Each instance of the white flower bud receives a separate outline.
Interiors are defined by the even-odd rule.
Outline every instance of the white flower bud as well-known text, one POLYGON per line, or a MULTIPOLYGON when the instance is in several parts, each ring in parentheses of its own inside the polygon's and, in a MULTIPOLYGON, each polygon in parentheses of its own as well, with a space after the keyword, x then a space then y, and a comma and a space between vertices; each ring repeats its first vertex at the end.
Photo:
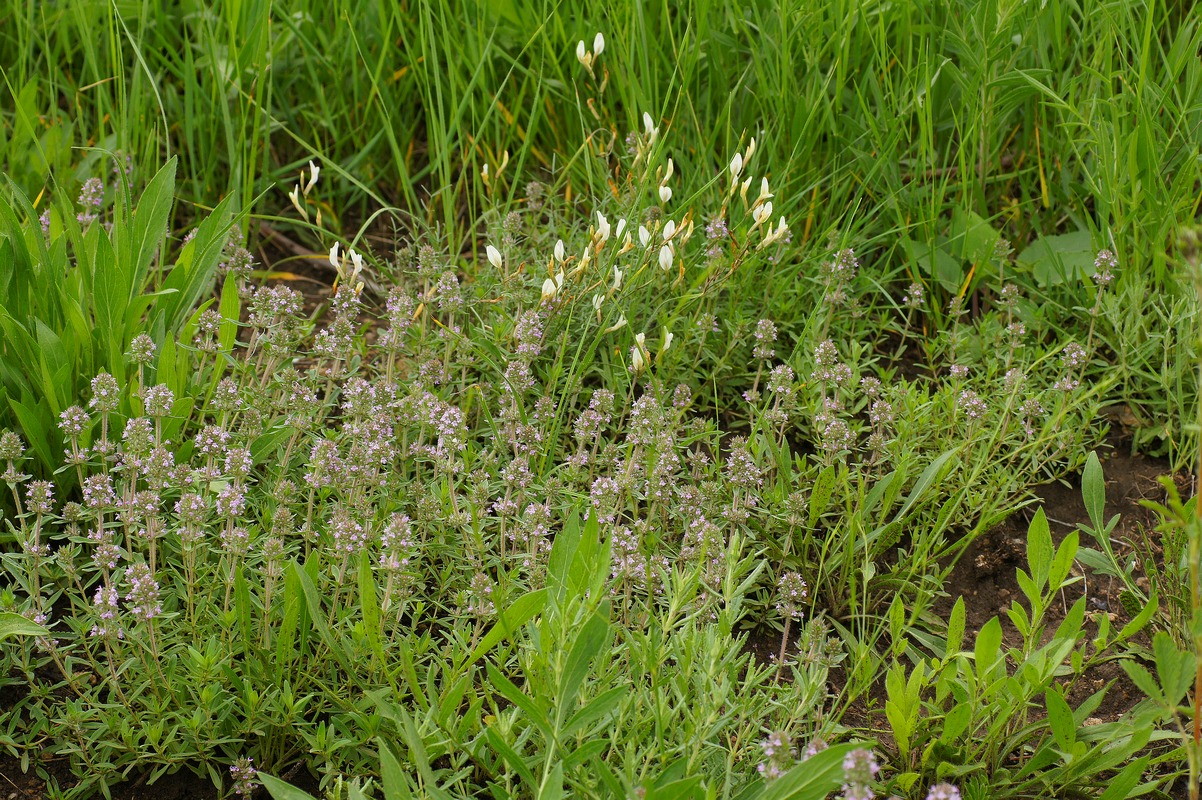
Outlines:
POLYGON ((650 240, 650 232, 644 225, 640 225, 638 233, 639 239, 642 246, 646 247, 650 240))
POLYGON ((576 56, 579 62, 584 66, 589 67, 591 63, 591 59, 587 51, 584 40, 580 40, 576 48, 576 56))
POLYGON ((565 246, 563 240, 559 238, 554 248, 554 255, 556 260, 562 263, 565 259, 565 246))
POLYGON ((660 351, 661 355, 669 349, 674 339, 674 335, 667 327, 663 327, 663 342, 660 351))
POLYGON ((664 241, 666 242, 671 239, 676 232, 677 229, 676 224, 673 220, 669 219, 665 223, 663 227, 662 233, 664 241))
POLYGON ((665 183, 673 176, 674 172, 674 164, 673 159, 669 157, 667 160, 667 167, 665 175, 663 179, 663 183, 665 183))
POLYGON ((667 186, 660 186, 658 192, 661 203, 666 204, 668 203, 672 196, 672 189, 667 186))
POLYGON ((769 192, 769 183, 766 177, 763 177, 761 183, 761 189, 757 201, 762 202, 775 196, 769 192))
POLYGON ((614 230, 614 239, 621 239, 626 228, 627 224, 625 218, 620 218, 614 230))
POLYGON ((736 153, 730 162, 729 169, 732 179, 737 180, 743 168, 743 159, 741 153, 736 153))
POLYGON ((621 287, 624 274, 622 270, 616 267, 613 268, 614 276, 613 286, 610 292, 617 292, 621 287))
POLYGON ((598 227, 597 231, 602 241, 606 241, 610 238, 611 228, 610 224, 602 213, 598 211, 597 213, 598 227))
POLYGON ((554 280, 550 278, 546 278, 543 283, 541 290, 541 302, 548 302, 553 300, 559 290, 554 280))
POLYGON ((293 190, 288 193, 288 197, 293 205, 306 221, 308 220, 308 215, 307 211, 302 204, 300 200, 300 188, 298 184, 293 190))
POLYGON ((661 247, 659 253, 658 260, 660 268, 665 272, 671 269, 673 262, 674 255, 670 245, 666 244, 661 247))
POLYGON ((608 334, 623 328, 627 323, 627 321, 624 314, 621 314, 617 322, 613 325, 605 329, 602 333, 608 334))
POLYGON ((754 137, 752 137, 749 144, 745 154, 745 162, 750 160, 752 156, 756 150, 756 141, 754 137))
POLYGON ((335 242, 331 248, 329 254, 329 263, 336 269, 341 269, 341 260, 339 254, 339 243, 335 242))
POLYGON ((657 130, 654 126, 652 118, 648 112, 643 112, 643 121, 645 130, 645 134, 649 137, 653 136, 657 130))
POLYGON ((598 32, 595 36, 593 46, 593 53, 595 57, 600 56, 604 49, 605 43, 602 32, 598 32))
POLYGON ((304 194, 307 195, 314 187, 317 183, 321 168, 313 163, 312 161, 309 161, 310 174, 310 178, 304 188, 304 194))
POLYGON ((637 345, 631 349, 631 367, 633 372, 638 373, 642 372, 645 367, 645 361, 641 349, 637 345))
POLYGON ((501 252, 491 244, 486 246, 486 250, 487 258, 494 268, 501 269, 502 267, 502 259, 501 252))
POLYGON ((595 293, 592 298, 592 304, 595 310, 599 314, 604 301, 604 296, 599 293, 595 293))
POLYGON ((352 280, 357 277, 363 268, 363 257, 352 248, 349 252, 349 256, 353 266, 351 277, 352 280))

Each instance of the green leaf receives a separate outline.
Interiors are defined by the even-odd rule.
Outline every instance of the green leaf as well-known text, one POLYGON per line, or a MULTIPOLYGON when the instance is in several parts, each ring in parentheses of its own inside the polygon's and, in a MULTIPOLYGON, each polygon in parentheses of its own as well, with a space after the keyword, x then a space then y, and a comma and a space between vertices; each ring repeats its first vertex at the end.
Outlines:
POLYGON ((168 219, 173 201, 175 177, 178 160, 174 155, 156 174, 143 191, 131 221, 133 258, 132 287, 136 292, 144 284, 150 263, 159 249, 168 224, 168 219))
POLYGON ((1151 595, 1147 602, 1143 603, 1137 615, 1122 628, 1119 635, 1119 640, 1126 640, 1146 627, 1155 614, 1159 607, 1158 596, 1154 588, 1151 595))
POLYGON ((607 720, 617 709, 624 698, 630 691, 630 686, 618 686, 606 691, 594 698, 569 719, 561 731, 561 737, 570 737, 578 731, 589 728, 595 724, 607 720))
POLYGON ((821 517, 829 507, 836 479, 835 465, 828 465, 818 474, 812 487, 808 510, 808 518, 807 523, 809 528, 814 528, 821 517))
POLYGON ((10 637, 37 636, 48 636, 49 632, 46 628, 31 621, 19 614, 12 612, 0 612, 0 642, 10 637))
POLYGON ((562 762, 557 762, 546 777, 537 795, 538 800, 560 800, 564 794, 563 779, 564 781, 564 766, 562 762))
POLYGON ((1120 665, 1135 685, 1150 699, 1162 706, 1166 705, 1164 694, 1156 680, 1146 668, 1139 664, 1129 660, 1122 660, 1120 665))
POLYGON ((960 651, 962 645, 966 619, 966 610, 963 596, 960 596, 954 605, 949 618, 946 645, 945 658, 950 658, 960 651))
POLYGON ((592 661, 609 641, 608 603, 603 603, 600 609, 592 615, 580 630, 569 653, 561 678, 557 700, 559 709, 558 714, 559 725, 574 711, 576 699, 585 681, 592 661))
POLYGON ((1041 288, 1084 280, 1091 274, 1094 258, 1091 236, 1088 231, 1079 231, 1074 233, 1040 237, 1017 256, 1016 264, 1019 268, 1030 272, 1041 288))
POLYGON ((520 709, 524 713, 528 720, 538 728, 548 742, 555 742, 555 732, 543 709, 539 707, 535 700, 527 695, 492 664, 487 664, 487 672, 490 682, 495 690, 520 709))
POLYGON ((358 579, 359 599, 365 632, 373 652, 381 665, 386 661, 383 646, 383 638, 377 589, 370 553, 366 549, 361 552, 358 579))
POLYGON ((1001 625, 997 617, 993 617, 982 627, 977 636, 974 651, 978 681, 982 684, 986 684, 989 677, 998 658, 1002 637, 1001 625))
POLYGON ((928 465, 905 500, 901 509, 898 513, 896 519, 902 519, 917 503, 921 501, 929 489, 941 478, 943 470, 958 451, 954 449, 944 452, 928 465))
POLYGON ((1125 800, 1133 796, 1132 791, 1139 782, 1149 766, 1150 756, 1143 756, 1125 766, 1119 774, 1108 779, 1106 783, 1108 789, 1099 796, 1098 800, 1125 800))
POLYGON ((407 778, 399 762, 382 738, 376 738, 380 761, 381 779, 384 791, 384 800, 411 800, 412 796, 407 778))
POLYGON ((1065 753, 1071 752, 1072 747, 1076 740, 1076 728, 1071 709, 1063 696, 1057 688, 1053 687, 1048 689, 1045 694, 1047 717, 1053 736, 1060 750, 1065 753))
POLYGON ((1092 451, 1088 457, 1082 473, 1082 493, 1084 504, 1095 534, 1100 536, 1104 535, 1105 481, 1103 471, 1096 451, 1092 451))
POLYGON ((532 793, 537 787, 537 781, 529 767, 518 753, 506 742, 493 726, 488 726, 485 731, 486 740, 493 751, 499 755, 518 775, 532 793))
POLYGON ((1047 586, 1054 553, 1053 544, 1047 519, 1041 506, 1036 512, 1029 526, 1027 541, 1027 558, 1031 576, 1034 580, 1036 592, 1040 591, 1047 586))
POLYGON ((473 663, 495 647, 502 639, 513 636, 523 625, 544 609, 547 601, 547 589, 543 588, 526 593, 519 597, 500 614, 496 623, 482 638, 465 663, 473 663))
POLYGON ((260 772, 257 777, 274 800, 317 800, 306 792, 268 774, 260 772))
POLYGON ((1158 631, 1153 638, 1153 649, 1157 671, 1167 704, 1176 705, 1185 694, 1194 678, 1195 657, 1193 653, 1179 649, 1167 632, 1158 631))
POLYGON ((920 273, 929 276, 950 294, 959 294, 964 273, 961 261, 950 254, 937 244, 918 242, 904 236, 902 242, 910 258, 917 266, 920 273))

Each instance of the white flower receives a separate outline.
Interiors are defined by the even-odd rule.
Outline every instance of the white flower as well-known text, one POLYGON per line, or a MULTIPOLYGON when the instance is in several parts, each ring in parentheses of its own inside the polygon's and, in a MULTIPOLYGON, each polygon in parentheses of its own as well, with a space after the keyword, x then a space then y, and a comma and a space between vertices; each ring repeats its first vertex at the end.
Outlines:
POLYGON ((761 205, 754 207, 752 214, 757 226, 767 220, 772 215, 773 205, 771 201, 767 201, 761 205))
POLYGON ((339 243, 335 242, 331 248, 329 254, 329 263, 336 269, 341 269, 341 260, 339 254, 339 243))
POLYGON ((737 180, 743 168, 743 159, 741 153, 736 153, 732 159, 729 166, 729 170, 733 180, 737 180))
POLYGON ((756 141, 754 137, 752 137, 749 144, 748 148, 746 150, 745 158, 745 162, 750 160, 752 156, 756 150, 756 141))
POLYGON ((631 367, 633 372, 640 373, 645 367, 645 362, 641 350, 637 346, 632 348, 631 353, 631 367))
POLYGON ((661 247, 659 253, 658 260, 660 268, 665 272, 671 269, 673 262, 674 255, 670 245, 666 244, 661 247))
POLYGON ((646 138, 648 138, 649 142, 653 142, 658 134, 658 127, 653 126, 653 120, 650 114, 644 111, 643 118, 646 138))
POLYGON ((306 195, 312 190, 317 183, 321 168, 309 160, 310 178, 304 188, 303 193, 306 195))
POLYGON ((349 252, 350 259, 353 265, 353 268, 351 274, 351 282, 359 275, 363 268, 363 257, 352 248, 349 252))
POLYGON ((625 254, 634 247, 630 231, 626 231, 622 247, 619 252, 619 255, 625 254))
POLYGON ((659 196, 662 204, 668 203, 672 195, 672 189, 667 186, 661 186, 659 189, 659 196))
POLYGON ((598 233, 602 241, 606 241, 610 238, 611 228, 610 223, 600 211, 596 213, 598 221, 598 233))
POLYGON ((644 225, 640 225, 638 233, 640 242, 643 247, 647 246, 650 240, 651 233, 644 225))
POLYGON ((673 159, 669 157, 667 160, 667 167, 665 175, 663 179, 662 183, 666 183, 674 174, 674 164, 673 159))
POLYGON ((494 268, 501 269, 502 267, 502 259, 501 252, 491 244, 486 246, 486 250, 487 258, 494 268))
POLYGON ((584 40, 580 40, 576 48, 576 57, 581 64, 587 67, 591 67, 591 58, 588 54, 584 40))
POLYGON ((673 220, 669 219, 664 225, 662 233, 665 242, 671 239, 676 232, 676 224, 673 220))
POLYGON ((556 260, 562 263, 565 259, 565 246, 563 240, 558 239, 554 248, 554 255, 556 260))
POLYGON ((624 314, 620 314, 618 321, 613 325, 603 331, 602 333, 609 334, 622 328, 628 323, 624 314))
POLYGON ((595 293, 592 298, 592 304, 595 310, 599 316, 602 305, 604 301, 604 296, 599 293, 595 293))
POLYGON ((766 177, 763 177, 761 183, 761 189, 757 201, 760 202, 771 199, 774 195, 770 193, 769 187, 769 183, 766 177))
POLYGON ((558 291, 558 288, 555 281, 551 278, 546 278, 543 283, 541 290, 541 302, 548 302, 554 299, 558 291))
POLYGON ((614 280, 611 292, 616 292, 620 289, 624 275, 623 271, 615 266, 613 269, 614 273, 614 280))
POLYGON ((593 51, 594 57, 600 56, 604 49, 605 43, 602 32, 598 32, 595 36, 593 46, 593 51))
POLYGON ((661 355, 669 349, 674 339, 674 335, 667 327, 663 327, 663 342, 660 351, 661 355))
POLYGON ((615 239, 621 239, 626 228, 626 221, 624 218, 620 218, 614 230, 614 235, 615 239))

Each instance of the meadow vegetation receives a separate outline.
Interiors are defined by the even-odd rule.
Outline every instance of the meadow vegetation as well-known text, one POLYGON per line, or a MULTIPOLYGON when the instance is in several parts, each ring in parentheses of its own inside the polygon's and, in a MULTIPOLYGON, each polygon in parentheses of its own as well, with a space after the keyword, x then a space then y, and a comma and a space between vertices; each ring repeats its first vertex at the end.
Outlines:
POLYGON ((108 2, 68 0, 55 4, 0 3, 0 489, 0 762, 40 777, 50 798, 119 797, 128 783, 190 773, 215 796, 438 798, 927 798, 1196 796, 1202 767, 1202 534, 1191 479, 1166 481, 1152 498, 1157 524, 1125 539, 1107 513, 1104 452, 1117 446, 1163 462, 1165 474, 1197 471, 1202 173, 1202 18, 1178 2, 635 2, 108 2), (948 579, 991 529, 1025 512, 1018 590, 1005 612, 978 626, 948 579), (1055 479, 1078 486, 1090 522, 1054 532, 1032 489, 1055 479), (1118 608, 1091 606, 1091 581, 1108 581, 1118 608), (1118 680, 1139 699, 1101 712, 1118 680))

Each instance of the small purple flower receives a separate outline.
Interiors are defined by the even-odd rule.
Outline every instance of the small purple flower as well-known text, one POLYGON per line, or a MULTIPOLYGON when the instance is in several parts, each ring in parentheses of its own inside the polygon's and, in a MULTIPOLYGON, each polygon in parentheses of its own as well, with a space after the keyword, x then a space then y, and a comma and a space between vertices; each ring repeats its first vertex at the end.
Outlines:
POLYGON ((961 794, 957 787, 951 784, 945 783, 941 783, 931 786, 926 798, 926 800, 961 800, 961 794))
POLYGON ((254 768, 252 759, 248 757, 243 757, 238 759, 236 763, 230 767, 231 777, 234 781, 233 792, 242 797, 248 797, 253 794, 257 777, 257 772, 254 768))
POLYGON ((130 567, 126 572, 126 576, 130 584, 130 589, 126 597, 131 614, 140 619, 148 621, 159 615, 162 610, 160 599, 159 586, 155 580, 148 565, 144 563, 139 563, 130 567))
POLYGON ((862 748, 857 748, 846 755, 843 762, 844 779, 843 792, 843 800, 873 800, 875 795, 870 786, 879 771, 879 766, 872 751, 862 748))

